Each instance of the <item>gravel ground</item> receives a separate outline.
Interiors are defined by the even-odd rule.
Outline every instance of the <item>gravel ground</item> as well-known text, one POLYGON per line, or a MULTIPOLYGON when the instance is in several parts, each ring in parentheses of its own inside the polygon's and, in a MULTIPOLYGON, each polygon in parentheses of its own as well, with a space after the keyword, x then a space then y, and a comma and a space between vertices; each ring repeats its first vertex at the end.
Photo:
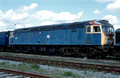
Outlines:
POLYGON ((18 62, 6 60, 0 60, 0 68, 5 68, 9 69, 22 71, 27 72, 33 73, 40 74, 53 77, 56 78, 120 78, 120 74, 112 73, 101 72, 90 70, 84 70, 72 69, 66 68, 56 67, 44 65, 34 64, 25 63, 21 62, 18 62))

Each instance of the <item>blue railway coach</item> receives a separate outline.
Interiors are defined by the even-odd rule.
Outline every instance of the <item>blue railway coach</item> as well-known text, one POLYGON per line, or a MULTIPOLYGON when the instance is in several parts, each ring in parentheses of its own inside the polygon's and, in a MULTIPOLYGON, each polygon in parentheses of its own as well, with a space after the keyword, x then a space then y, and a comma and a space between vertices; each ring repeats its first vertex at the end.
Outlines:
POLYGON ((120 46, 120 29, 117 29, 115 32, 115 46, 120 46))
POLYGON ((27 28, 17 29, 12 32, 11 31, 10 41, 9 41, 11 46, 13 47, 13 50, 28 52, 37 52, 42 53, 46 52, 46 51, 50 53, 53 52, 59 53, 62 55, 80 55, 85 56, 83 55, 92 56, 96 56, 109 54, 105 51, 108 49, 109 45, 112 45, 114 40, 113 39, 113 33, 114 29, 113 27, 108 21, 104 20, 92 20, 90 21, 76 22, 72 23, 68 23, 52 25, 43 26, 33 27, 27 28))
POLYGON ((115 47, 116 57, 120 57, 120 29, 117 29, 115 32, 115 41, 114 39, 115 43, 115 45, 114 43, 115 47))
POLYGON ((4 51, 8 49, 7 48, 9 44, 9 37, 10 31, 5 31, 7 32, 0 32, 0 51, 4 51))

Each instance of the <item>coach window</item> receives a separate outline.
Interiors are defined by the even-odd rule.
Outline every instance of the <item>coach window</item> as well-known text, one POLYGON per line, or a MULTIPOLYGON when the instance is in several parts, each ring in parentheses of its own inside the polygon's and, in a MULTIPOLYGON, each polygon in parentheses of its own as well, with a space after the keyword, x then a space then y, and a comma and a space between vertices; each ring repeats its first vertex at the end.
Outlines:
POLYGON ((13 36, 14 32, 10 32, 10 38, 13 38, 14 36, 14 34, 13 36))
POLYGON ((102 32, 100 30, 100 26, 94 26, 93 28, 93 32, 102 32))
POLYGON ((87 27, 87 32, 91 32, 91 27, 87 27))

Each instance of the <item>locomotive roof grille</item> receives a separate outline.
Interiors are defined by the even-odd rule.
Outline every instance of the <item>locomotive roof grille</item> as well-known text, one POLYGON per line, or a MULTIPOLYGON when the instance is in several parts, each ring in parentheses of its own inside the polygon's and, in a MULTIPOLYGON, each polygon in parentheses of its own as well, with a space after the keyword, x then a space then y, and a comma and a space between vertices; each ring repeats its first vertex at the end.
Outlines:
POLYGON ((77 22, 73 23, 67 23, 63 24, 49 25, 43 26, 33 27, 27 28, 17 29, 13 32, 25 32, 38 31, 46 31, 55 30, 68 29, 81 28, 83 28, 85 23, 77 22))

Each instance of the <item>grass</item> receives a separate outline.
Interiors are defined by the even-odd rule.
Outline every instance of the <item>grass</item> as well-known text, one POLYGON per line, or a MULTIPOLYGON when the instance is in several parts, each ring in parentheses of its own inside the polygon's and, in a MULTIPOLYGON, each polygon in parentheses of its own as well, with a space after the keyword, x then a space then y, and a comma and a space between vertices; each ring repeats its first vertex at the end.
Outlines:
POLYGON ((6 62, 2 62, 1 65, 6 65, 6 62))
POLYGON ((64 76, 68 77, 73 75, 73 73, 69 71, 68 72, 64 72, 63 75, 64 76))
POLYGON ((33 64, 32 63, 31 68, 35 70, 39 70, 40 68, 41 67, 37 64, 33 64))
POLYGON ((75 77, 73 78, 77 77, 77 75, 70 71, 67 71, 63 73, 63 76, 68 77, 75 77))

